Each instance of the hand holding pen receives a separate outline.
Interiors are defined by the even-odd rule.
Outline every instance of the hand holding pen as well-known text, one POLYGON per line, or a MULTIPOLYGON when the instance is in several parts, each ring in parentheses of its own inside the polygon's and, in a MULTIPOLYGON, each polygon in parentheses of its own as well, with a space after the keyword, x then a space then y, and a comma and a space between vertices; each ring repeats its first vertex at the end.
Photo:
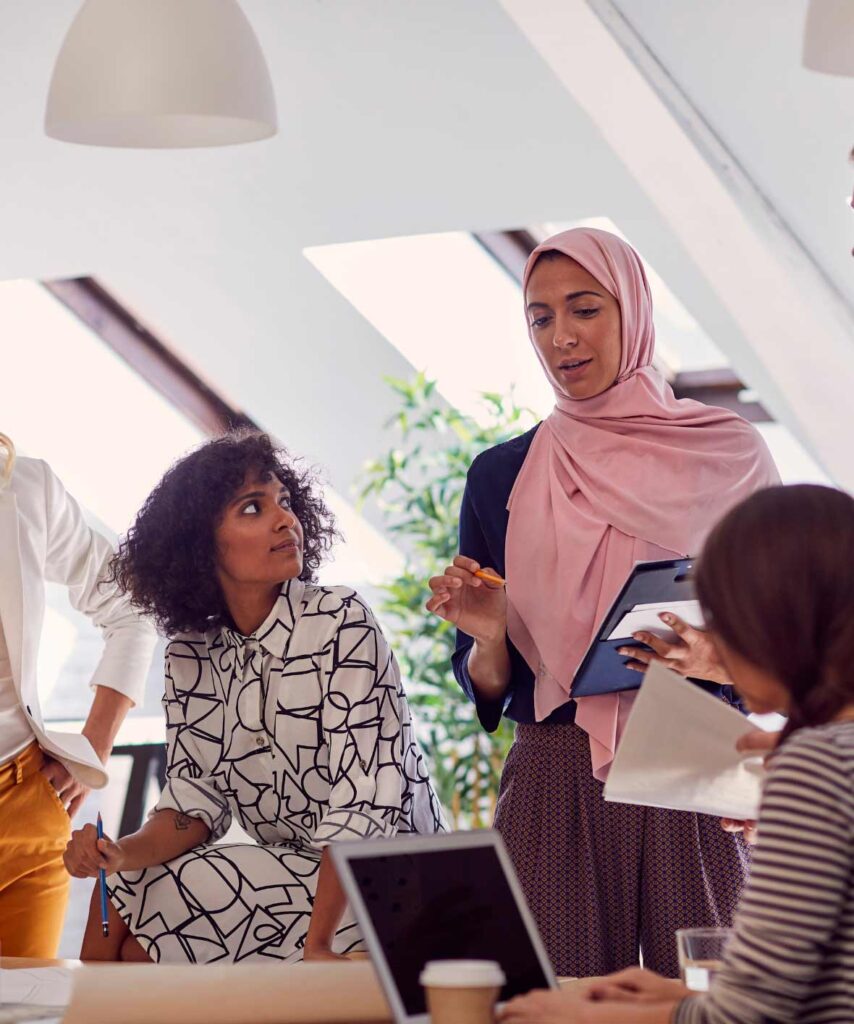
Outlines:
POLYGON ((442 574, 431 578, 429 584, 432 595, 426 605, 427 610, 452 623, 476 639, 488 642, 503 640, 506 630, 506 605, 505 582, 493 568, 483 567, 473 559, 458 554, 442 574))
POLYGON ((72 832, 63 857, 67 871, 75 878, 97 878, 99 871, 103 870, 106 876, 122 869, 126 856, 119 842, 114 842, 101 831, 100 836, 97 826, 90 823, 72 832))

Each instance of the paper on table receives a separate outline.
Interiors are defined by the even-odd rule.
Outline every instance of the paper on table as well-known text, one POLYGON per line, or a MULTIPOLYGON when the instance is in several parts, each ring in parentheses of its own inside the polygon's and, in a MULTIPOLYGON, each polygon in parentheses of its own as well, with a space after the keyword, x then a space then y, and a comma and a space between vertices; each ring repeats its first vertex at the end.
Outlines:
POLYGON ((603 794, 608 801, 690 811, 737 819, 753 819, 757 817, 764 771, 756 757, 746 758, 735 750, 737 739, 756 728, 736 710, 659 664, 653 664, 644 677, 610 770, 603 794))
POLYGON ((17 968, 0 970, 0 1004, 7 1004, 11 1003, 55 1007, 64 1007, 68 1005, 71 993, 73 969, 58 967, 46 968, 17 968))
POLYGON ((635 632, 643 630, 666 639, 674 639, 675 635, 658 617, 659 613, 668 611, 678 616, 692 626, 702 628, 704 624, 702 613, 698 602, 694 600, 686 600, 662 603, 638 604, 626 613, 609 635, 607 639, 630 639, 635 632))
POLYGON ((365 1024, 390 1024, 392 1016, 370 962, 313 963, 285 965, 273 962, 266 964, 181 966, 114 965, 107 967, 83 967, 76 971, 71 1002, 63 1024, 145 1024, 288 1024, 338 1024, 342 1022, 365 1024))

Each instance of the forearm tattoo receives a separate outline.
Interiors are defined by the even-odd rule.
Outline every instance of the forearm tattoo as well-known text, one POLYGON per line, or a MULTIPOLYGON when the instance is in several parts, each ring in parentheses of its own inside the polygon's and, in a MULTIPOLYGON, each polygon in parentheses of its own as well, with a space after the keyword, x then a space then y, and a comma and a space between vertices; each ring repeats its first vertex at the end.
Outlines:
POLYGON ((176 830, 186 830, 191 826, 193 819, 189 816, 181 812, 178 812, 175 817, 174 822, 176 830))

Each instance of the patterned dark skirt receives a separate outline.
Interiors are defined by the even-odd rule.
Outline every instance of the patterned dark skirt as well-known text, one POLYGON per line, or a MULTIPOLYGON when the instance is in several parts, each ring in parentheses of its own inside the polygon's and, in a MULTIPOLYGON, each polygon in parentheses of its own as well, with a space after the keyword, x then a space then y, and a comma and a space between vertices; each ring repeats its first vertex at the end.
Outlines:
POLYGON ((679 974, 674 931, 679 928, 729 926, 742 891, 749 865, 749 852, 740 835, 724 833, 717 818, 689 813, 605 803, 602 784, 592 777, 588 736, 576 725, 519 725, 503 773, 495 823, 507 846, 557 975, 579 977, 601 975, 643 962, 644 966, 674 978, 679 974))

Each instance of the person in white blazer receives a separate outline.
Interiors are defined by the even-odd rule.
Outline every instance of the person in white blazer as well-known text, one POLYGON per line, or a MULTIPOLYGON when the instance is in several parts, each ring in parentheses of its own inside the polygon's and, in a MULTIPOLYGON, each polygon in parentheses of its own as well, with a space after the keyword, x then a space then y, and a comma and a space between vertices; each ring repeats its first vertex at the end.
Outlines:
POLYGON ((129 708, 141 700, 156 638, 154 628, 134 611, 127 599, 101 580, 114 551, 108 540, 87 525, 79 507, 44 461, 16 456, 12 442, 0 433, 0 954, 7 956, 55 957, 62 928, 70 881, 61 859, 70 831, 70 821, 90 788, 101 788, 108 782, 105 767, 117 731, 129 708), (95 694, 81 735, 47 729, 37 688, 37 659, 44 614, 46 580, 67 585, 71 603, 102 630, 106 647, 91 682, 95 694))

